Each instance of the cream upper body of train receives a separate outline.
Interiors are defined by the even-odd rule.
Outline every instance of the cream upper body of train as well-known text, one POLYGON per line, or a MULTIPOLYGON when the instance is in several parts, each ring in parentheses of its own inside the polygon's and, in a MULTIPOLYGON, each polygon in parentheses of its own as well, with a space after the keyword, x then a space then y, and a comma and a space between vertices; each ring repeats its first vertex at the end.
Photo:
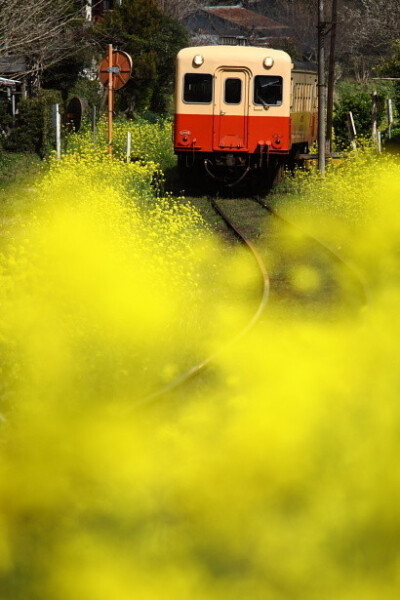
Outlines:
POLYGON ((234 173, 238 169, 267 169, 269 164, 281 164, 296 153, 307 151, 317 138, 317 76, 312 69, 293 64, 290 56, 284 51, 268 48, 245 46, 218 45, 183 48, 177 56, 175 93, 174 146, 181 169, 188 170, 202 164, 208 173, 217 177, 226 172, 234 173))

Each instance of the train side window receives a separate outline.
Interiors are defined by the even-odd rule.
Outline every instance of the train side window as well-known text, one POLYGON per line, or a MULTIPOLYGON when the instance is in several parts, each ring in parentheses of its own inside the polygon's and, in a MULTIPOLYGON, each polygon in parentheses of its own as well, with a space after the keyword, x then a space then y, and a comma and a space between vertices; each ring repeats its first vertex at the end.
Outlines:
POLYGON ((282 104, 282 93, 283 81, 281 76, 272 76, 262 75, 255 77, 254 98, 254 103, 269 106, 274 105, 278 106, 282 104))
POLYGON ((225 94, 224 99, 225 103, 230 104, 238 104, 241 102, 242 88, 242 83, 240 79, 236 78, 228 78, 225 82, 225 94))
POLYGON ((212 99, 212 74, 199 74, 187 73, 184 77, 184 101, 190 103, 210 103, 212 99))

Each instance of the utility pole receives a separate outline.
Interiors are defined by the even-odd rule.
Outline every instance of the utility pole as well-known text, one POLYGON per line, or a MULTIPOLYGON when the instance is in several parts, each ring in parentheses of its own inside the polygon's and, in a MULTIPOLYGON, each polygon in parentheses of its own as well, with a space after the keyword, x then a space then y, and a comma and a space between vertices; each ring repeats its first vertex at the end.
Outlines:
POLYGON ((328 83, 327 106, 327 124, 326 128, 327 134, 327 146, 330 152, 332 152, 333 113, 334 96, 335 74, 336 46, 337 24, 338 0, 332 0, 331 34, 330 43, 329 68, 328 83))
POLYGON ((326 103, 325 92, 326 88, 325 77, 325 31, 326 27, 324 5, 324 0, 318 0, 318 168, 323 173, 325 172, 326 162, 325 158, 326 146, 325 118, 326 108, 326 103))
POLYGON ((108 62, 109 66, 108 71, 108 147, 108 154, 111 158, 113 151, 112 145, 113 141, 113 121, 114 99, 113 73, 112 69, 113 65, 113 45, 109 43, 108 48, 108 62))

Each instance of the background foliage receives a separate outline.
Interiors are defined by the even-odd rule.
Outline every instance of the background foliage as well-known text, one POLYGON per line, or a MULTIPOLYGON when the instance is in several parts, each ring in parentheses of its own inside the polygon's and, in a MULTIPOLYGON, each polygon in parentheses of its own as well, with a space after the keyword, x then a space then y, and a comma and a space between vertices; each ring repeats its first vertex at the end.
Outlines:
POLYGON ((118 96, 118 100, 120 109, 130 113, 147 109, 160 113, 166 112, 172 88, 174 73, 175 57, 178 51, 187 44, 187 37, 184 29, 180 24, 161 12, 153 0, 130 0, 119 5, 109 14, 99 26, 93 29, 93 36, 97 43, 104 48, 106 43, 113 43, 115 47, 128 52, 133 58, 133 76, 131 80, 118 96))
MULTIPOLYGON (((373 106, 372 93, 380 85, 372 84, 358 84, 346 81, 338 86, 338 99, 335 104, 333 123, 335 132, 335 141, 338 147, 343 149, 348 146, 350 141, 347 123, 347 114, 352 111, 358 138, 371 138, 372 124, 372 108, 373 106)), ((378 97, 377 125, 380 126, 385 116, 385 106, 386 96, 388 92, 384 87, 380 86, 378 97)))
POLYGON ((4 142, 5 149, 12 152, 34 152, 43 158, 53 149, 55 142, 55 131, 52 122, 52 105, 56 103, 61 103, 61 92, 54 90, 43 90, 36 98, 28 98, 19 102, 19 113, 16 120, 16 126, 10 132, 4 142))

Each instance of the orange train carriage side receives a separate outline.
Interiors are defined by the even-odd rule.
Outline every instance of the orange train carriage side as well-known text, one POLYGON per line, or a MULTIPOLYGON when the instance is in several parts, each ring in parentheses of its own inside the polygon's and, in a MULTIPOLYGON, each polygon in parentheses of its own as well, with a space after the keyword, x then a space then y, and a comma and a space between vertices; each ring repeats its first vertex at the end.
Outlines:
POLYGON ((174 146, 181 172, 192 180, 197 178, 200 182, 205 175, 225 184, 229 185, 249 174, 257 173, 268 177, 299 152, 305 153, 317 138, 317 80, 315 72, 299 65, 294 66, 289 55, 281 50, 244 46, 202 46, 186 48, 180 51, 177 57, 175 100, 174 146))

